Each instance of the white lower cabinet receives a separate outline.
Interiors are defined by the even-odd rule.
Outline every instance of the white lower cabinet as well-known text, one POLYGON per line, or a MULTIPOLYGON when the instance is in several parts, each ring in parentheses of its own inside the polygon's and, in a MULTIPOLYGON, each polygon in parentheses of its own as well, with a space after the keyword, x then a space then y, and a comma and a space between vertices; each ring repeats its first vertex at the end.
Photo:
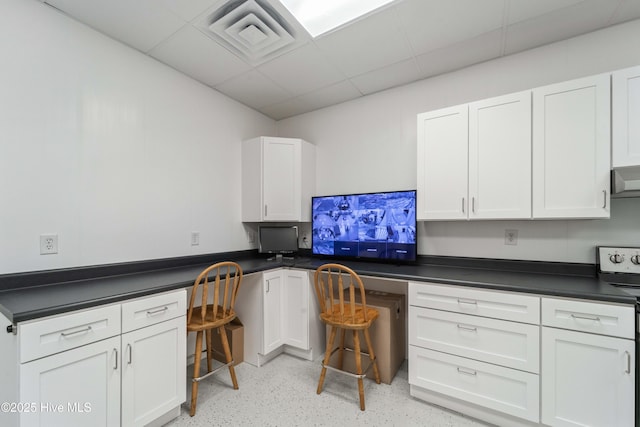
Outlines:
POLYGON ((29 362, 20 365, 20 402, 30 404, 29 410, 21 412, 20 427, 40 426, 44 427, 93 426, 120 426, 120 390, 121 386, 120 355, 120 337, 117 336, 29 362))
POLYGON ((582 303, 575 301, 543 298, 542 357, 541 370, 542 386, 542 423, 551 426, 578 426, 625 427, 634 425, 635 407, 635 353, 633 307, 606 304, 582 303), (573 330, 562 329, 546 326, 558 323, 558 317, 567 319, 563 327, 573 330), (612 337, 588 332, 601 329, 604 324, 612 337), (631 337, 621 339, 618 335, 631 337))
POLYGON ((516 417, 538 422, 539 397, 539 382, 538 375, 507 368, 496 365, 415 346, 409 346, 409 381, 411 385, 417 386, 516 417))
POLYGON ((105 306, 19 323, 16 337, 4 343, 2 351, 16 355, 6 359, 16 361, 20 366, 0 366, 0 377, 8 376, 2 369, 18 370, 17 382, 19 390, 14 401, 29 405, 17 418, 10 418, 10 426, 73 427, 145 426, 165 423, 179 414, 180 406, 186 399, 186 291, 180 290, 105 306))
MULTIPOLYGON (((181 316, 164 320, 160 314, 149 314, 146 318, 156 319, 158 323, 122 334, 122 426, 145 426, 181 405, 186 399, 186 319, 184 305, 176 303, 180 308, 181 316)), ((145 312, 166 314, 162 307, 158 308, 156 302, 151 298, 144 301, 151 307, 145 312)))
POLYGON ((285 352, 310 360, 317 358, 324 350, 324 329, 318 318, 319 312, 307 270, 299 270, 283 268, 262 273, 245 275, 237 298, 236 311, 245 328, 245 349, 244 360, 255 366, 260 366, 279 354, 285 352))
POLYGON ((539 363, 540 351, 540 297, 529 295, 426 283, 409 282, 409 379, 411 395, 499 425, 537 425, 539 421, 540 399, 539 363))

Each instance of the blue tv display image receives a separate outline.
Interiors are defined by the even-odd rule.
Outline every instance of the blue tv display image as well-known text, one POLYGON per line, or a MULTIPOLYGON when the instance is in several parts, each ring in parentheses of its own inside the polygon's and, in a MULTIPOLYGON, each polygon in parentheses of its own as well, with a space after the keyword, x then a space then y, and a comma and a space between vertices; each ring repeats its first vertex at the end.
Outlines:
POLYGON ((417 256, 416 233, 416 190, 404 191, 312 197, 312 254, 319 255, 341 257, 368 258, 403 262, 415 261, 417 256))

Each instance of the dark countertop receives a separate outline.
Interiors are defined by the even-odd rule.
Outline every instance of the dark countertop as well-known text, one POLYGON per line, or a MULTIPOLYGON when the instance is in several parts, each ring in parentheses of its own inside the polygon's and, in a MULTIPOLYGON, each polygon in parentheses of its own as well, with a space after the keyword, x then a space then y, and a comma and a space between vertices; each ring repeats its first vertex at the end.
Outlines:
MULTIPOLYGON (((190 287, 199 273, 212 262, 208 261, 187 265, 114 275, 91 279, 84 279, 4 289, 0 291, 0 312, 14 323, 125 300, 170 290, 190 287)), ((421 281, 554 296, 569 297, 628 304, 635 304, 637 298, 601 280, 595 275, 577 275, 502 269, 488 262, 484 268, 444 264, 394 265, 358 261, 354 262, 339 261, 362 275, 407 281, 421 281)), ((297 258, 293 260, 271 261, 256 256, 237 260, 245 275, 281 267, 291 267, 313 270, 327 261, 313 258, 297 258)), ((12 278, 7 275, 2 279, 7 283, 12 278)))

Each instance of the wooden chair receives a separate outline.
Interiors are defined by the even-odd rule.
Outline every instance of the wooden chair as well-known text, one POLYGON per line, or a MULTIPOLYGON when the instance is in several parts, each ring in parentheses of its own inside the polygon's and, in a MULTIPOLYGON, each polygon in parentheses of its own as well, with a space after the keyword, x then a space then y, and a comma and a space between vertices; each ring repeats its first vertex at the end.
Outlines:
POLYGON ((238 388, 232 357, 226 333, 225 326, 237 317, 234 308, 238 291, 243 275, 241 267, 236 262, 219 262, 208 267, 202 271, 195 281, 193 286, 187 313, 187 332, 197 332, 196 341, 190 415, 194 416, 196 411, 198 387, 199 382, 222 369, 228 366, 234 390, 238 388), (212 371, 212 333, 214 329, 218 329, 227 363, 212 371), (206 333, 207 374, 200 376, 200 365, 201 361, 203 333, 206 333), (201 288, 201 301, 196 301, 197 295, 201 288), (208 303, 208 296, 213 295, 213 304, 208 303))
POLYGON ((317 390, 317 394, 321 393, 327 369, 331 369, 357 378, 360 401, 360 410, 365 410, 364 390, 363 379, 366 375, 362 367, 360 341, 358 332, 362 330, 369 353, 370 364, 373 368, 376 383, 380 384, 380 377, 373 347, 370 339, 369 328, 379 314, 375 308, 367 307, 364 287, 361 279, 354 271, 347 267, 339 264, 326 264, 317 268, 314 277, 314 284, 320 307, 320 318, 323 322, 331 327, 317 390), (352 349, 344 348, 345 334, 347 330, 351 330, 353 335, 355 362, 356 370, 355 374, 342 370, 344 351, 352 349), (337 367, 330 366, 330 358, 335 351, 339 351, 337 367), (341 330, 340 344, 337 348, 333 348, 337 330, 341 330), (357 295, 360 300, 356 303, 357 295))

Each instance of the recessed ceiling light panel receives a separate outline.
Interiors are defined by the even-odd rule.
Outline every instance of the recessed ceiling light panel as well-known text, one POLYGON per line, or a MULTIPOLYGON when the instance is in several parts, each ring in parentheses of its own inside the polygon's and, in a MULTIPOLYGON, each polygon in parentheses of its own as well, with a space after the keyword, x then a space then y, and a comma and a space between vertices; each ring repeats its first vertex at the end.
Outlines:
POLYGON ((395 0, 279 0, 309 33, 312 37, 316 37, 349 22, 369 13, 395 0))

